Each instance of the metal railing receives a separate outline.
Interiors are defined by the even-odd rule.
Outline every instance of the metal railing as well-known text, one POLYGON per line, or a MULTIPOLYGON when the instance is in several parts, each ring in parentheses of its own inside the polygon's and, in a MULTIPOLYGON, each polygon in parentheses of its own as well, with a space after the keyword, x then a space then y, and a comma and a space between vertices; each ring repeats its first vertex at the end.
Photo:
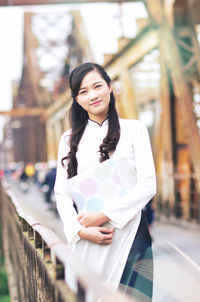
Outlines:
POLYGON ((130 302, 130 299, 119 292, 115 293, 103 284, 103 280, 98 276, 73 254, 69 247, 57 237, 57 235, 30 216, 25 212, 9 188, 5 183, 0 183, 0 217, 3 228, 3 242, 10 289, 11 301, 22 302, 75 302, 79 301, 82 302, 87 301, 87 293, 91 291, 101 302, 130 302), (70 267, 76 277, 76 290, 72 291, 65 281, 67 272, 67 267, 70 267))

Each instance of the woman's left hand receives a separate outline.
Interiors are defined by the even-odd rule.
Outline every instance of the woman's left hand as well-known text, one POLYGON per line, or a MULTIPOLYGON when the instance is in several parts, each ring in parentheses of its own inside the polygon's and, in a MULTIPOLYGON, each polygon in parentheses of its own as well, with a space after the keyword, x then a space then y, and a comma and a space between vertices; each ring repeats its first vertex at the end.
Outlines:
POLYGON ((87 212, 78 215, 78 220, 83 226, 87 228, 88 227, 95 227, 100 226, 104 223, 110 220, 109 219, 109 218, 102 213, 92 212, 87 212))

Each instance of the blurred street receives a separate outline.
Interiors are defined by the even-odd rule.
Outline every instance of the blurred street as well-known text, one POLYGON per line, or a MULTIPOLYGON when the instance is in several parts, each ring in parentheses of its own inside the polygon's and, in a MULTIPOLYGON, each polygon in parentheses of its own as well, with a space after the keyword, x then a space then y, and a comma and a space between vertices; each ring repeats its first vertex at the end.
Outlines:
POLYGON ((30 184, 29 185, 28 191, 25 193, 21 190, 19 185, 16 181, 12 181, 12 185, 10 182, 11 188, 11 189, 26 212, 42 224, 49 228, 57 234, 62 240, 66 241, 62 226, 62 223, 57 212, 50 207, 45 201, 45 199, 44 195, 39 187, 32 183, 30 184))

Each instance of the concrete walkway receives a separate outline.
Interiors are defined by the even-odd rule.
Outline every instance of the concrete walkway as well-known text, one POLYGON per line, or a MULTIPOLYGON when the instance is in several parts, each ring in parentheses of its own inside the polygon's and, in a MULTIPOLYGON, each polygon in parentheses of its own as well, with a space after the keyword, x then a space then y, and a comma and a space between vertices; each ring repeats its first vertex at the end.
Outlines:
POLYGON ((184 302, 200 302, 200 231, 198 227, 192 228, 188 228, 172 224, 155 221, 152 232, 154 240, 154 302, 173 302, 177 301, 184 302))

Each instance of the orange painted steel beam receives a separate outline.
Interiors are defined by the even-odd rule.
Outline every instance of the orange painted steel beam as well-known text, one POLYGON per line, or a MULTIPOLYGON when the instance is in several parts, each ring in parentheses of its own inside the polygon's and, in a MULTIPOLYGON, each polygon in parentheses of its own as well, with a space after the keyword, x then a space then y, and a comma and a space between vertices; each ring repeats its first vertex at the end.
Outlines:
MULTIPOLYGON (((54 4, 68 4, 79 3, 83 3, 108 2, 120 2, 116 0, 0 0, 0 6, 13 6, 22 5, 20 6, 27 5, 38 5, 47 4, 45 5, 54 4)), ((135 2, 139 0, 137 0, 119 0, 122 2, 135 2)))
POLYGON ((0 111, 0 115, 3 115, 13 117, 30 116, 38 116, 43 115, 44 111, 44 109, 42 108, 38 108, 38 107, 36 108, 16 108, 12 109, 9 111, 0 111))

